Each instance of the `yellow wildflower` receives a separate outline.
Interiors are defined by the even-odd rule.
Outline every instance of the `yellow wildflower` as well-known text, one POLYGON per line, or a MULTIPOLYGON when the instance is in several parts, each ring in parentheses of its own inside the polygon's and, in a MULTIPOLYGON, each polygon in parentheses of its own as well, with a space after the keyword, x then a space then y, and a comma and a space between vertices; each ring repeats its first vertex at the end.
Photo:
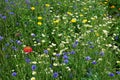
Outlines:
POLYGON ((42 22, 39 22, 36 24, 41 25, 42 25, 42 22))
POLYGON ((80 14, 80 17, 84 16, 82 15, 84 14, 80 14))
POLYGON ((115 8, 114 4, 113 6, 112 4, 111 8, 115 8))
POLYGON ((68 15, 72 15, 72 13, 71 12, 67 12, 68 15))
POLYGON ((107 4, 109 2, 104 2, 104 4, 107 4))
POLYGON ((96 36, 99 37, 100 36, 99 33, 96 33, 96 36))
POLYGON ((85 19, 81 22, 84 23, 85 23, 89 20, 85 19))
POLYGON ((91 17, 92 20, 95 20, 97 18, 91 17))
POLYGON ((31 80, 36 80, 35 77, 32 77, 31 80))
POLYGON ((117 64, 120 64, 120 61, 117 61, 117 64))
POLYGON ((31 7, 31 10, 35 10, 35 7, 31 7))
POLYGON ((50 7, 50 4, 45 4, 46 7, 50 7))
POLYGON ((69 22, 74 23, 76 23, 76 19, 74 18, 69 22))
POLYGON ((54 20, 53 23, 59 23, 59 20, 54 20))
POLYGON ((108 15, 104 14, 102 15, 106 16, 108 15))
POLYGON ((38 20, 42 20, 42 17, 40 16, 39 15, 38 20))

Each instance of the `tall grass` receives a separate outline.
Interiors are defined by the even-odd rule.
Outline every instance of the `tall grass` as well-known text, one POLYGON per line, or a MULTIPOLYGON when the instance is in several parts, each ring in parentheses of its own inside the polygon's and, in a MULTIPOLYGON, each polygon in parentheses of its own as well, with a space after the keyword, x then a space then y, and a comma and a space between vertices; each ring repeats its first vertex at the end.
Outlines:
POLYGON ((109 1, 97 0, 43 0, 45 1, 39 0, 11 0, 13 1, 7 0, 3 0, 0 4, 0 43, 0 62, 0 79, 3 80, 107 80, 119 80, 120 76, 120 71, 119 66, 120 62, 118 57, 120 52, 119 45, 120 38, 119 33, 120 33, 119 26, 119 20, 114 17, 110 17, 107 10, 109 6, 108 5, 109 1), (26 53, 23 49, 27 46, 31 47, 33 51, 30 53, 26 53))

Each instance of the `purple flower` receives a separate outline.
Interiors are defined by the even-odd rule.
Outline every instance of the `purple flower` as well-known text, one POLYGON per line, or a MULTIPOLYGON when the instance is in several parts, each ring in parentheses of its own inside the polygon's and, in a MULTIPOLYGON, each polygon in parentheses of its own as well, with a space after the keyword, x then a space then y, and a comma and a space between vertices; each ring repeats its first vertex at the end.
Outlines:
POLYGON ((33 37, 37 36, 33 33, 31 33, 31 36, 33 37))
POLYGON ((6 17, 7 16, 2 16, 2 20, 3 18, 5 21, 6 17))
POLYGON ((54 72, 53 75, 54 78, 57 78, 59 76, 58 72, 54 72))
POLYGON ((48 54, 48 50, 44 50, 44 53, 47 54, 48 54))
POLYGON ((13 71, 12 76, 17 76, 17 74, 18 73, 14 72, 13 71))
POLYGON ((32 70, 36 70, 36 65, 32 65, 31 69, 32 67, 32 70))
POLYGON ((88 47, 93 48, 94 48, 94 45, 91 45, 88 47))
POLYGON ((63 59, 68 59, 68 57, 69 56, 65 55, 64 54, 63 59))
POLYGON ((89 42, 88 40, 88 44, 91 45, 94 43, 90 41, 89 42))
POLYGON ((91 59, 91 58, 92 57, 88 56, 84 58, 87 60, 87 61, 91 59))
POLYGON ((65 59, 64 62, 66 64, 69 62, 68 59, 65 59))
POLYGON ((16 51, 17 51, 17 48, 14 46, 12 46, 12 49, 16 51))
POLYGON ((25 0, 26 4, 30 4, 30 0, 25 0))
POLYGON ((119 36, 115 36, 115 40, 118 40, 119 38, 119 36))
POLYGON ((92 61, 92 64, 96 64, 97 63, 94 59, 94 61, 92 61))
POLYGON ((57 57, 60 57, 60 54, 56 54, 57 57))
POLYGON ((28 58, 27 58, 24 60, 28 63, 30 63, 31 60, 28 58))
POLYGON ((120 71, 116 71, 117 74, 120 74, 120 71))
POLYGON ((69 53, 74 54, 75 54, 75 51, 72 51, 69 53))
POLYGON ((5 0, 5 2, 8 2, 8 0, 5 0))
POLYGON ((76 48, 78 44, 78 43, 77 39, 73 44, 73 48, 76 48))
POLYGON ((101 56, 104 56, 104 52, 102 50, 100 53, 101 56))
POLYGON ((114 73, 109 73, 108 75, 111 77, 115 76, 114 75, 114 73))
POLYGON ((21 45, 23 43, 19 40, 16 40, 17 44, 21 45))
POLYGON ((15 13, 13 12, 9 12, 9 14, 13 15, 15 13))
POLYGON ((0 41, 4 39, 2 38, 4 37, 0 36, 0 41))

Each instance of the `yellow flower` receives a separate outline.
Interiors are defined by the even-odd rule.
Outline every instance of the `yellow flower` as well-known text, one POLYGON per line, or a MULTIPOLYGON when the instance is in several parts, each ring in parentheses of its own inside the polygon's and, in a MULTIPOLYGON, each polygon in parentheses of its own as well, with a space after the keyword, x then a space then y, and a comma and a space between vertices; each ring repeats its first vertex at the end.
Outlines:
POLYGON ((85 19, 81 22, 84 23, 88 22, 87 21, 87 19, 85 19))
POLYGON ((39 15, 38 20, 42 20, 42 17, 40 16, 39 15))
POLYGON ((31 10, 35 10, 35 7, 31 7, 31 10))
POLYGON ((99 35, 100 37, 99 33, 96 33, 97 38, 99 35))
POLYGON ((74 18, 69 22, 74 23, 76 23, 76 19, 74 18))
POLYGON ((53 23, 59 23, 59 20, 54 20, 53 23))
POLYGON ((108 15, 104 14, 102 15, 106 16, 108 15))
POLYGON ((50 7, 50 4, 45 4, 46 7, 50 7))
POLYGON ((120 64, 120 61, 117 61, 117 64, 120 64))
POLYGON ((93 17, 90 18, 93 20, 95 20, 95 18, 93 17))
POLYGON ((36 80, 35 77, 32 77, 31 80, 36 80))
POLYGON ((39 22, 36 24, 41 25, 42 25, 42 22, 39 22))
POLYGON ((104 2, 104 4, 107 4, 109 2, 104 2))
POLYGON ((114 4, 113 6, 112 4, 111 8, 115 8, 114 4))
POLYGON ((84 16, 82 15, 84 14, 80 14, 80 17, 84 16))
POLYGON ((72 15, 72 13, 71 12, 67 12, 68 15, 72 15))

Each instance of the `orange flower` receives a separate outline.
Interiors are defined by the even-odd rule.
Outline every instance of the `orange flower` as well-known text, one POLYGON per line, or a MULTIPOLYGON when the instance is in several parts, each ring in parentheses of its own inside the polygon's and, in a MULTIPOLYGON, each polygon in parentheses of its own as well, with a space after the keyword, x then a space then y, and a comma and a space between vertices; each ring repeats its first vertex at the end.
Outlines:
POLYGON ((31 52, 32 52, 32 48, 29 46, 25 46, 27 47, 24 47, 23 51, 27 54, 31 52))
POLYGON ((114 4, 113 6, 112 4, 111 8, 115 8, 114 4))
POLYGON ((120 8, 117 9, 120 10, 120 8))

